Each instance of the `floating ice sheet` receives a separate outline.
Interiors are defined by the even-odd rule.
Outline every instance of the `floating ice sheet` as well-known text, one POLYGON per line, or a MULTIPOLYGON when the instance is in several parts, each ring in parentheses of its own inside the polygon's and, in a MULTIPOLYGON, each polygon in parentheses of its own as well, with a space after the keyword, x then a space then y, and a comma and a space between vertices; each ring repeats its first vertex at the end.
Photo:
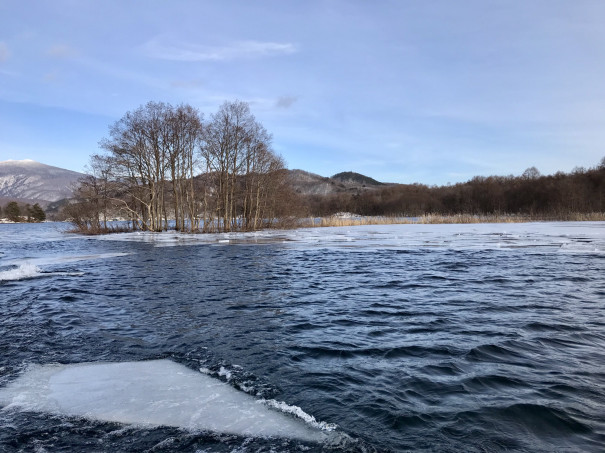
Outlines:
POLYGON ((530 223, 474 224, 417 224, 383 225, 317 228, 308 228, 293 230, 269 230, 245 233, 201 234, 184 234, 172 232, 154 233, 146 233, 140 232, 116 234, 96 237, 105 240, 132 241, 147 242, 161 247, 185 245, 206 244, 221 246, 237 244, 256 244, 279 243, 292 247, 325 247, 371 249, 391 248, 400 249, 511 249, 522 248, 531 251, 538 251, 594 253, 605 253, 605 222, 535 222, 530 223))
MULTIPOLYGON (((94 363, 63 365, 35 365, 6 387, 0 389, 0 403, 4 408, 72 416, 79 416, 102 421, 155 426, 171 426, 195 431, 199 430, 258 437, 283 437, 318 442, 326 439, 327 434, 313 424, 267 406, 279 408, 279 404, 269 404, 237 390, 223 382, 168 360, 153 360, 140 362, 94 363)), ((288 406, 288 412, 292 413, 292 406, 288 406)))

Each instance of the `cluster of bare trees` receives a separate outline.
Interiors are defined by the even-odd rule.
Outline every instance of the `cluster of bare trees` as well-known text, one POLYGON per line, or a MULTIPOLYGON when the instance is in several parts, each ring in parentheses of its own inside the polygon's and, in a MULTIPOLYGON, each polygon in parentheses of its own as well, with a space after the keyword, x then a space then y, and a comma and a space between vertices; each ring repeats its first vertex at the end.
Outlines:
POLYGON ((173 106, 165 103, 151 102, 125 115, 110 127, 109 136, 101 141, 99 146, 107 152, 92 156, 89 175, 84 178, 77 189, 77 202, 66 207, 66 213, 81 231, 106 230, 108 218, 120 216, 129 219, 132 228, 158 232, 173 227, 181 231, 225 231, 252 230, 268 226, 284 213, 288 189, 285 183, 284 161, 271 150, 271 136, 253 116, 247 102, 225 102, 207 122, 197 110, 189 105, 173 106))

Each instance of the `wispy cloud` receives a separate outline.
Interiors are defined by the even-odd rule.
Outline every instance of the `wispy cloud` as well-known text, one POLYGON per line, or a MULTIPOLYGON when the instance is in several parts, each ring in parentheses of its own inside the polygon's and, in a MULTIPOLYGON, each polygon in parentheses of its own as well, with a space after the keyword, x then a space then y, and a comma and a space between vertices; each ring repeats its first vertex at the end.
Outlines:
POLYGON ((46 55, 53 58, 62 59, 72 58, 77 56, 77 51, 71 47, 67 45, 61 44, 57 44, 52 46, 47 50, 46 55))
POLYGON ((189 79, 185 80, 175 80, 170 83, 170 86, 174 88, 191 89, 198 89, 203 87, 207 84, 201 79, 189 79))
POLYGON ((240 59, 248 59, 268 57, 293 54, 298 51, 297 46, 292 43, 264 42, 258 41, 240 41, 224 46, 211 46, 199 45, 188 43, 172 43, 158 38, 154 38, 143 45, 143 49, 149 57, 160 59, 178 61, 226 61, 240 59))
POLYGON ((60 77, 59 78, 59 73, 56 71, 52 71, 45 74, 44 73, 43 80, 48 83, 52 83, 58 81, 60 77))
POLYGON ((297 97, 293 96, 281 96, 276 100, 275 105, 278 108, 287 109, 291 107, 298 99, 297 97))
POLYGON ((6 70, 0 69, 0 75, 11 77, 17 77, 18 75, 18 73, 12 71, 8 71, 6 70))
POLYGON ((11 54, 9 50, 8 46, 5 42, 1 41, 0 42, 0 62, 2 62, 7 61, 11 54))

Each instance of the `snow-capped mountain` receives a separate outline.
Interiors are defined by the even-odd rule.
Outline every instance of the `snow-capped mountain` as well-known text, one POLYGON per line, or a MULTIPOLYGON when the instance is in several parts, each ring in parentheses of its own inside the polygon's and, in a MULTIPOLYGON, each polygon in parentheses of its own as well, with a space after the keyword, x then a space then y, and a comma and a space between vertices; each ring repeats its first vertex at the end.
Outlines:
POLYGON ((52 202, 71 197, 72 193, 72 186, 83 174, 69 170, 47 165, 31 160, 10 160, 0 162, 0 197, 33 200, 39 202, 52 202))

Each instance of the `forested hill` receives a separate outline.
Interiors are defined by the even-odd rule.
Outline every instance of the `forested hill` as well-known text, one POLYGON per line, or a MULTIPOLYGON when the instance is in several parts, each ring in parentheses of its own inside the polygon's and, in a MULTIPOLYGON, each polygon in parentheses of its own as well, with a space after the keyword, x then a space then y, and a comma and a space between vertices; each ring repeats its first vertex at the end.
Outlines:
POLYGON ((380 186, 372 186, 373 190, 357 190, 328 193, 323 196, 311 195, 304 196, 305 202, 312 214, 322 216, 342 211, 353 212, 362 215, 402 215, 415 216, 428 213, 443 214, 531 214, 563 219, 570 213, 605 212, 605 158, 596 166, 589 169, 578 168, 570 173, 559 172, 553 175, 540 175, 539 171, 533 167, 528 169, 520 176, 502 176, 476 177, 467 182, 444 186, 429 186, 421 184, 391 184, 380 186))
POLYGON ((384 184, 370 177, 354 172, 349 171, 347 172, 343 172, 333 175, 331 179, 347 184, 352 184, 364 186, 380 186, 384 184))
POLYGON ((297 169, 288 171, 288 181, 294 192, 302 196, 317 195, 321 196, 345 192, 352 193, 373 190, 386 184, 379 182, 372 178, 355 172, 344 172, 336 174, 331 177, 325 177, 302 170, 297 169))

